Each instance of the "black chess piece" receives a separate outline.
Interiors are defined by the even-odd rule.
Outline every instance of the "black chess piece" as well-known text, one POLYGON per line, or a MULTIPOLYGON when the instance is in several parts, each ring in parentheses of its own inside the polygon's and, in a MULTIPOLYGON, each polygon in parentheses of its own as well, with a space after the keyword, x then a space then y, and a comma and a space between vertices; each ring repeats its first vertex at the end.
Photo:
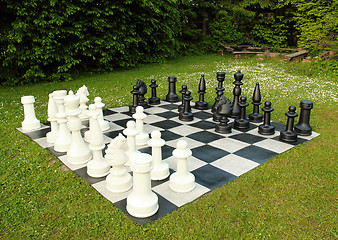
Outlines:
POLYGON ((191 92, 188 90, 187 90, 184 97, 184 106, 183 111, 179 113, 179 119, 183 121, 193 121, 193 115, 191 111, 190 103, 193 98, 191 96, 191 92))
POLYGON ((239 101, 239 97, 241 94, 241 88, 240 86, 244 84, 241 82, 243 78, 243 73, 242 75, 241 70, 238 70, 234 75, 235 80, 233 83, 235 86, 233 90, 234 99, 232 105, 233 103, 233 109, 231 115, 230 113, 230 117, 237 118, 240 116, 240 105, 238 105, 239 101))
POLYGON ((199 101, 195 102, 195 108, 200 110, 204 110, 208 108, 208 104, 205 100, 204 102, 204 95, 206 92, 206 85, 204 77, 204 74, 202 74, 201 77, 199 84, 199 92, 198 90, 199 96, 199 101))
POLYGON ((177 78, 175 77, 168 77, 169 87, 168 94, 166 96, 166 101, 171 102, 178 102, 179 100, 178 95, 176 93, 176 86, 177 78))
POLYGON ((281 132, 280 135, 280 140, 288 142, 293 142, 297 141, 297 135, 294 131, 294 119, 299 115, 294 111, 296 111, 296 107, 294 106, 290 106, 289 109, 290 110, 286 113, 284 114, 288 117, 287 121, 286 130, 281 132))
POLYGON ((130 92, 133 94, 133 103, 130 107, 129 105, 129 112, 133 114, 134 113, 136 113, 136 108, 139 104, 139 93, 140 93, 139 89, 139 85, 134 85, 133 87, 133 91, 130 92))
POLYGON ((228 117, 232 110, 232 106, 231 101, 227 98, 223 96, 220 98, 219 103, 217 110, 217 111, 221 117, 219 121, 220 123, 216 125, 215 130, 216 132, 224 134, 229 133, 231 133, 231 126, 232 125, 228 124, 229 120, 228 117))
POLYGON ((250 127, 250 123, 248 119, 246 117, 246 108, 249 104, 245 101, 248 99, 244 96, 243 95, 240 99, 240 102, 236 104, 239 106, 240 110, 240 117, 239 119, 235 119, 234 124, 234 128, 239 129, 248 129, 250 127))
POLYGON ((257 122, 262 122, 263 118, 263 115, 259 113, 259 106, 261 103, 261 95, 259 85, 259 84, 257 81, 254 91, 252 101, 253 101, 252 104, 254 105, 253 109, 253 113, 251 114, 249 114, 249 120, 252 122, 259 123, 257 122))
POLYGON ((145 97, 144 97, 147 92, 147 86, 145 82, 140 80, 138 80, 137 83, 138 86, 139 84, 139 101, 138 105, 144 107, 144 108, 148 106, 148 104, 145 97))
POLYGON ((312 134, 312 128, 309 123, 310 119, 310 114, 311 110, 313 107, 313 102, 312 102, 308 100, 302 100, 300 103, 300 107, 301 109, 299 121, 294 127, 294 131, 298 134, 304 136, 308 136, 312 134))
POLYGON ((160 104, 160 98, 157 97, 156 89, 158 86, 155 79, 153 79, 152 78, 151 83, 149 86, 151 89, 151 98, 148 99, 149 104, 153 105, 157 105, 160 104))
POLYGON ((181 88, 180 92, 182 95, 182 104, 178 106, 178 111, 181 112, 183 111, 184 107, 184 100, 185 94, 188 89, 187 90, 187 85, 182 85, 182 90, 181 88))
POLYGON ((221 114, 220 116, 217 110, 220 104, 220 100, 223 96, 223 91, 218 91, 217 96, 215 99, 215 102, 212 108, 213 116, 213 121, 219 122, 218 121, 220 120, 221 116, 221 114))
POLYGON ((213 114, 217 109, 215 106, 218 100, 219 100, 218 95, 219 97, 219 91, 225 92, 224 91, 225 89, 223 88, 223 84, 225 77, 225 73, 223 72, 217 72, 217 75, 218 87, 215 88, 217 96, 215 99, 215 103, 213 104, 211 112, 212 110, 213 114))
POLYGON ((275 132, 275 127, 270 124, 271 117, 271 113, 274 109, 271 106, 271 102, 266 100, 265 105, 262 109, 262 110, 264 113, 264 123, 258 126, 258 132, 263 135, 273 135, 275 132))

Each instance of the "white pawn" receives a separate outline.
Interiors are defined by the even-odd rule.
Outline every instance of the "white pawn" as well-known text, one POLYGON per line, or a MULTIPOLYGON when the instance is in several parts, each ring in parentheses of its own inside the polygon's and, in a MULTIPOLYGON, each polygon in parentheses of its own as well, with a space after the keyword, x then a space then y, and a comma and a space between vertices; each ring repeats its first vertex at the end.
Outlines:
POLYGON ((123 129, 123 134, 127 136, 127 149, 126 153, 128 157, 128 161, 124 164, 127 166, 130 166, 130 162, 133 157, 135 154, 139 154, 140 152, 136 150, 136 143, 135 136, 140 132, 136 129, 136 125, 134 121, 131 120, 127 122, 127 127, 124 131, 123 129))
POLYGON ((79 116, 81 120, 88 120, 88 116, 87 116, 86 112, 88 108, 88 106, 86 105, 89 100, 88 98, 89 94, 87 87, 84 85, 78 89, 76 93, 76 95, 80 97, 80 104, 79 108, 80 108, 82 112, 81 113, 79 116))
POLYGON ((68 122, 66 112, 65 114, 64 98, 65 98, 67 94, 66 90, 59 90, 53 92, 53 96, 55 101, 57 105, 58 111, 56 115, 57 120, 59 127, 59 133, 57 138, 54 144, 54 150, 58 152, 66 152, 69 148, 71 141, 71 134, 68 128, 67 123, 68 122))
POLYGON ((91 153, 87 145, 84 141, 82 137, 80 132, 82 125, 80 118, 78 117, 81 112, 79 108, 79 102, 80 98, 75 95, 69 95, 64 98, 66 108, 67 110, 66 114, 68 115, 68 127, 72 133, 72 140, 69 148, 67 152, 67 160, 72 164, 80 164, 87 163, 91 158, 91 153))
MULTIPOLYGON (((84 134, 84 140, 88 143, 90 142, 91 126, 91 122, 89 119, 89 130, 87 130, 84 134)), ((96 108, 95 104, 90 104, 89 107, 89 111, 86 112, 86 116, 89 117, 95 112, 96 112, 96 108)))
POLYGON ((191 150, 187 148, 187 143, 185 140, 181 140, 177 142, 177 147, 173 152, 173 156, 177 158, 177 171, 170 176, 169 186, 173 191, 181 193, 185 193, 191 191, 195 188, 195 177, 192 173, 188 172, 187 165, 187 158, 191 156, 192 154, 191 150))
POLYGON ((152 157, 154 166, 152 170, 151 171, 151 180, 162 180, 168 177, 169 175, 169 166, 166 162, 162 161, 162 151, 161 147, 165 145, 165 140, 161 139, 161 135, 160 131, 156 130, 153 130, 151 134, 151 138, 148 142, 148 146, 152 147, 152 157))
POLYGON ((109 123, 109 122, 103 119, 103 111, 102 109, 105 105, 102 101, 101 97, 95 97, 94 101, 95 103, 96 109, 99 114, 98 119, 100 126, 103 132, 104 131, 105 131, 109 129, 110 128, 109 123))
POLYGON ((54 93, 50 93, 49 95, 48 110, 48 119, 46 119, 50 122, 51 126, 51 131, 46 134, 48 144, 49 143, 54 143, 56 140, 58 135, 59 129, 58 131, 59 127, 57 121, 56 115, 58 110, 57 111, 57 106, 54 99, 53 94, 54 93))
POLYGON ((140 153, 135 155, 134 155, 131 161, 131 168, 133 172, 133 190, 131 194, 127 198, 127 204, 126 208, 129 214, 135 217, 140 218, 144 218, 149 217, 153 215, 157 212, 159 207, 158 202, 158 198, 156 194, 152 192, 151 187, 151 183, 150 172, 153 166, 152 161, 151 155, 144 153, 140 153))
POLYGON ((92 150, 93 158, 88 162, 87 167, 87 173, 89 176, 97 178, 106 176, 109 173, 110 167, 106 162, 102 155, 102 151, 105 147, 104 143, 103 134, 98 121, 98 115, 100 115, 96 112, 93 112, 90 117, 90 129, 91 127, 90 140, 89 149, 92 150))
POLYGON ((127 169, 124 165, 128 159, 128 156, 124 153, 123 147, 125 143, 125 139, 122 134, 120 134, 114 138, 108 146, 105 157, 107 163, 112 167, 109 174, 106 179, 106 186, 109 191, 116 193, 120 193, 128 191, 132 186, 132 176, 128 173, 127 169))
POLYGON ((22 130, 25 131, 29 131, 40 128, 41 126, 40 121, 36 118, 34 108, 34 103, 35 101, 34 96, 25 96, 21 97, 21 103, 23 104, 24 112, 24 120, 22 123, 22 130))
POLYGON ((136 127, 139 132, 136 136, 136 145, 139 146, 146 145, 149 139, 149 135, 148 134, 144 132, 144 119, 148 116, 143 112, 144 110, 145 109, 141 106, 137 106, 136 109, 136 114, 135 112, 132 116, 136 121, 136 127))

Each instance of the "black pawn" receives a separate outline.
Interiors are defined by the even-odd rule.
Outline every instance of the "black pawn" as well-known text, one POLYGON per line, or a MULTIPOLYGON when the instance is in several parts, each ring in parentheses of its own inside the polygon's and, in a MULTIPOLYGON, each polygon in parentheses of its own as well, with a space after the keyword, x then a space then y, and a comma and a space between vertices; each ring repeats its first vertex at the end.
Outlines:
POLYGON ((176 93, 176 84, 177 78, 175 77, 168 77, 169 87, 168 94, 166 96, 166 101, 171 102, 178 102, 179 100, 178 95, 176 93))
POLYGON ((146 102, 146 98, 144 97, 147 92, 147 86, 145 82, 140 80, 138 80, 137 83, 138 86, 139 84, 139 101, 138 105, 144 107, 144 108, 148 106, 148 103, 146 102))
POLYGON ((215 106, 218 100, 219 100, 218 96, 219 96, 218 92, 221 91, 223 92, 225 89, 223 88, 223 84, 225 77, 225 73, 223 72, 217 72, 217 75, 218 87, 215 88, 217 96, 215 99, 215 102, 212 107, 212 111, 213 113, 218 109, 215 106))
POLYGON ((239 106, 240 110, 240 117, 239 119, 235 119, 234 124, 234 128, 239 129, 248 129, 250 127, 250 123, 248 119, 246 117, 246 108, 249 104, 245 101, 248 99, 244 96, 243 95, 240 99, 240 101, 237 105, 239 106))
POLYGON ((261 95, 259 85, 259 84, 257 81, 254 91, 252 101, 253 101, 252 104, 254 105, 253 109, 253 113, 251 114, 249 114, 249 120, 252 122, 262 122, 263 118, 263 115, 259 113, 259 106, 261 103, 261 95))
POLYGON ((179 119, 183 121, 192 121, 193 119, 193 113, 192 115, 191 110, 190 103, 193 98, 191 97, 191 93, 188 89, 188 91, 186 91, 184 99, 184 106, 183 111, 179 113, 179 119))
POLYGON ((289 108, 289 112, 288 112, 284 114, 288 117, 287 121, 286 130, 281 132, 280 135, 280 140, 282 140, 288 142, 293 142, 297 141, 297 135, 294 131, 294 119, 299 115, 294 111, 296 111, 296 107, 294 106, 290 106, 289 108))
POLYGON ((180 92, 182 95, 182 104, 178 106, 178 110, 179 112, 183 112, 184 106, 184 100, 185 94, 188 89, 187 90, 187 85, 182 85, 182 90, 180 90, 180 92))
POLYGON ((216 125, 215 130, 216 132, 224 134, 229 133, 231 133, 231 125, 227 123, 229 122, 228 115, 231 113, 232 109, 232 105, 230 100, 224 97, 223 96, 220 100, 220 104, 217 109, 217 113, 218 111, 220 115, 221 116, 219 121, 220 123, 216 125))
POLYGON ((156 105, 160 104, 160 98, 157 97, 156 89, 158 86, 155 79, 152 79, 151 81, 151 85, 148 86, 151 88, 151 98, 149 98, 148 103, 152 105, 156 105))
POLYGON ((133 94, 133 105, 129 106, 129 112, 133 114, 134 113, 136 113, 136 108, 139 104, 139 93, 140 93, 139 89, 139 85, 134 85, 133 87, 133 91, 130 92, 133 94))
POLYGON ((233 109, 231 114, 230 117, 237 118, 240 116, 240 105, 238 105, 239 101, 239 97, 241 94, 241 88, 240 86, 244 84, 241 82, 243 78, 243 73, 242 75, 241 70, 238 70, 234 75, 235 80, 233 83, 235 86, 233 90, 234 99, 233 102, 233 109))
POLYGON ((201 77, 199 84, 199 101, 195 102, 195 108, 200 110, 204 110, 208 108, 208 104, 205 100, 204 102, 204 95, 206 92, 206 85, 204 77, 204 74, 202 74, 201 77))
POLYGON ((258 127, 258 132, 263 135, 273 135, 275 132, 275 127, 271 125, 270 124, 271 117, 271 113, 274 109, 271 106, 271 102, 266 100, 265 105, 262 109, 262 110, 264 113, 264 123, 258 127))
POLYGON ((220 114, 219 116, 218 110, 217 110, 220 104, 221 104, 220 101, 222 99, 223 95, 223 91, 218 91, 217 96, 215 99, 215 103, 212 108, 213 116, 213 121, 219 122, 218 121, 220 120, 221 116, 220 114))
POLYGON ((311 110, 313 107, 313 102, 312 102, 308 100, 302 100, 300 103, 300 107, 301 109, 299 121, 294 127, 294 131, 298 134, 304 136, 308 136, 312 134, 312 128, 309 123, 310 119, 310 114, 311 110))

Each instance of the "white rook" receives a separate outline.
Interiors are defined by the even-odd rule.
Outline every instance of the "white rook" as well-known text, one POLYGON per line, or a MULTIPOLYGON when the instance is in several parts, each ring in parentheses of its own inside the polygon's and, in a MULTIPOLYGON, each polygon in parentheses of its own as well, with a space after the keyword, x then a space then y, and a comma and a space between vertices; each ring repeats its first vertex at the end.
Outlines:
POLYGON ((155 214, 158 210, 158 198, 156 194, 152 192, 151 187, 151 183, 150 172, 153 166, 152 161, 151 155, 144 153, 140 153, 134 155, 131 161, 131 168, 133 172, 133 190, 131 194, 127 198, 127 206, 126 208, 129 214, 135 217, 142 218, 150 217, 155 214))
POLYGON ((165 140, 161 139, 161 135, 160 131, 156 130, 153 130, 151 134, 151 138, 148 142, 148 147, 149 145, 152 149, 152 157, 154 166, 152 170, 151 171, 151 179, 154 180, 162 180, 168 177, 169 175, 169 167, 167 163, 163 161, 162 160, 162 146, 164 146, 165 142, 165 140))
POLYGON ((21 103, 23 104, 24 112, 24 120, 22 123, 22 130, 24 131, 28 131, 40 128, 41 126, 40 121, 36 118, 34 108, 34 103, 35 101, 34 96, 25 96, 21 97, 21 103))
POLYGON ((176 192, 183 193, 191 191, 195 188, 195 177, 192 173, 188 172, 187 165, 187 158, 191 156, 192 154, 191 150, 187 148, 187 142, 183 140, 179 140, 177 144, 177 148, 173 152, 173 156, 177 158, 177 171, 170 176, 169 185, 169 186, 172 190, 176 192))

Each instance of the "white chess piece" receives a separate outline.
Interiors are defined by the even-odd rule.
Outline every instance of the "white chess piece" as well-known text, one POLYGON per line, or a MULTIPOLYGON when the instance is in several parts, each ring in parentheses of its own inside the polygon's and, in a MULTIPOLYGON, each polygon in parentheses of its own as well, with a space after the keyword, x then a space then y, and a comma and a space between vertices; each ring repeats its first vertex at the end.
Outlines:
POLYGON ((109 122, 103 119, 103 111, 102 109, 105 105, 102 101, 101 97, 95 97, 94 102, 95 102, 96 110, 99 114, 98 119, 100 126, 103 132, 104 131, 105 131, 109 129, 110 128, 109 123, 109 122))
POLYGON ((131 161, 131 168, 133 172, 133 190, 131 194, 127 198, 127 204, 126 208, 129 214, 135 217, 141 218, 145 218, 153 215, 157 212, 159 207, 158 202, 158 198, 156 194, 152 192, 151 187, 151 183, 150 172, 153 166, 152 161, 151 155, 144 153, 140 153, 134 155, 131 161))
POLYGON ((187 158, 191 156, 192 154, 191 150, 187 148, 187 143, 185 140, 181 140, 177 142, 177 147, 173 152, 173 156, 177 158, 177 171, 170 176, 169 185, 169 186, 173 191, 181 193, 185 193, 191 191, 195 188, 195 177, 192 173, 188 172, 187 165, 187 158))
POLYGON ((22 130, 25 131, 29 131, 40 128, 41 126, 40 121, 36 118, 34 108, 34 103, 35 101, 34 96, 25 96, 21 97, 21 103, 23 104, 24 112, 24 120, 22 123, 22 130))
POLYGON ((48 121, 50 122, 51 126, 51 131, 46 134, 48 144, 49 143, 54 143, 56 140, 58 135, 59 129, 56 116, 58 109, 57 111, 57 106, 54 99, 53 94, 54 93, 50 93, 49 95, 48 110, 48 121))
POLYGON ((148 147, 149 145, 152 149, 152 157, 154 166, 152 170, 151 171, 151 179, 154 180, 162 180, 168 177, 170 173, 169 172, 169 166, 166 162, 162 161, 162 149, 161 149, 164 145, 165 144, 165 140, 161 139, 161 135, 160 131, 156 130, 153 130, 151 134, 151 138, 148 142, 148 147))
POLYGON ((128 161, 124 164, 127 166, 130 166, 130 162, 133 157, 133 155, 140 153, 140 152, 136 150, 136 143, 135 136, 140 132, 136 129, 136 125, 135 122, 131 120, 127 122, 127 127, 124 131, 123 129, 123 134, 127 136, 127 149, 126 153, 128 157, 128 161))
POLYGON ((144 131, 144 120, 147 116, 144 112, 144 108, 141 106, 137 106, 136 109, 136 114, 135 112, 132 116, 136 121, 136 127, 139 131, 139 132, 136 136, 136 145, 139 146, 146 145, 149 139, 149 135, 145 132, 144 131))
POLYGON ((66 152, 69 148, 71 141, 71 134, 68 128, 67 123, 68 122, 66 112, 65 114, 64 98, 65 98, 67 94, 66 90, 58 90, 53 92, 53 96, 55 101, 57 105, 58 111, 56 115, 57 121, 59 125, 59 133, 57 138, 54 144, 54 150, 58 152, 66 152))
POLYGON ((122 134, 120 134, 114 138, 108 146, 107 150, 104 152, 106 153, 105 158, 107 163, 112 167, 109 174, 106 179, 106 186, 109 191, 116 193, 120 193, 128 191, 132 186, 132 176, 128 173, 127 169, 124 165, 128 159, 128 156, 124 153, 123 147, 125 143, 125 139, 122 134))
POLYGON ((80 108, 82 112, 81 113, 79 116, 82 121, 87 120, 88 120, 88 116, 87 116, 86 112, 88 108, 88 106, 86 105, 89 100, 88 98, 89 94, 87 87, 84 85, 78 89, 76 93, 76 95, 80 97, 80 104, 79 108, 80 108))
POLYGON ((69 95, 64 98, 66 108, 67 110, 66 114, 68 115, 68 127, 72 133, 72 140, 69 148, 67 152, 67 159, 69 163, 74 164, 81 164, 86 163, 92 158, 91 153, 87 145, 84 141, 82 137, 80 132, 82 125, 80 118, 78 117, 81 112, 79 108, 79 102, 80 98, 75 95, 69 95))
MULTIPOLYGON (((90 104, 89 107, 89 111, 86 111, 86 116, 89 117, 95 112, 96 112, 96 108, 95 104, 90 104)), ((89 130, 87 130, 84 134, 84 139, 88 144, 90 141, 90 134, 91 130, 90 129, 91 122, 89 119, 89 130)))
POLYGON ((93 112, 90 117, 90 126, 91 130, 90 135, 90 140, 89 149, 92 150, 93 158, 88 162, 87 167, 87 174, 92 177, 103 177, 107 175, 109 173, 110 167, 106 162, 102 155, 102 151, 105 147, 104 143, 103 134, 98 121, 98 115, 100 115, 96 112, 93 112))

